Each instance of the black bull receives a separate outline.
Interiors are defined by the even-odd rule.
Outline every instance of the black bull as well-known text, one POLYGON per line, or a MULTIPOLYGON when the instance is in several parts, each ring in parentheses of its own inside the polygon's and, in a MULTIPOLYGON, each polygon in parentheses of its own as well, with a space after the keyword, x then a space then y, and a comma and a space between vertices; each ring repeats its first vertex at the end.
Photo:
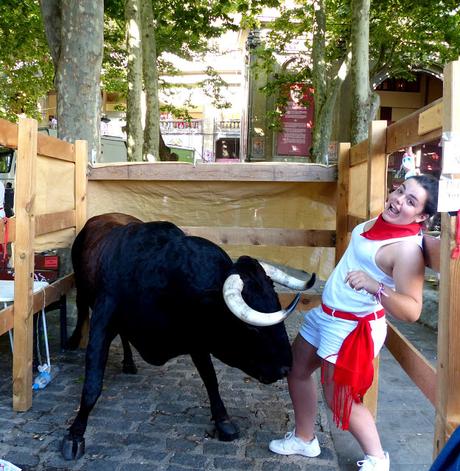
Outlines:
MULTIPOLYGON (((243 318, 248 311, 264 321, 264 313, 283 313, 272 280, 256 260, 246 256, 240 257, 235 264, 220 247, 203 238, 188 236, 174 224, 162 221, 145 223, 126 215, 112 213, 91 218, 76 238, 72 250, 77 290, 78 324, 71 341, 75 344, 80 336, 81 320, 88 315, 88 305, 92 308, 89 341, 86 354, 86 370, 79 411, 62 442, 62 454, 67 459, 76 459, 84 454, 84 438, 88 417, 102 390, 103 377, 110 345, 119 333, 126 349, 132 344, 147 363, 161 366, 170 359, 183 354, 189 354, 203 381, 209 397, 211 413, 219 439, 229 441, 238 437, 238 429, 230 419, 219 393, 217 379, 211 358, 211 354, 226 364, 240 369, 263 383, 272 383, 286 376, 292 363, 290 345, 283 321, 273 325, 261 326, 258 321, 249 324, 230 311, 222 288, 227 279, 242 281, 243 318)), ((313 275, 309 282, 304 282, 304 288, 311 287, 315 280, 313 275)))

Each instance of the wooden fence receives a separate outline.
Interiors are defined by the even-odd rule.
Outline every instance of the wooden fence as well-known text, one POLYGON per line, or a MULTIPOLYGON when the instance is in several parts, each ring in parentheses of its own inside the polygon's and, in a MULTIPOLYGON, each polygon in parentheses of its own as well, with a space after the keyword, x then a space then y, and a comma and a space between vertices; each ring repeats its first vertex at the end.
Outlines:
MULTIPOLYGON (((344 143, 340 147, 338 190, 336 261, 340 258, 346 248, 351 230, 358 222, 377 216, 383 208, 387 190, 387 163, 389 155, 403 148, 441 140, 443 133, 460 134, 460 60, 447 65, 444 72, 443 98, 387 127, 386 121, 372 122, 368 139, 352 147, 344 143)), ((460 304, 459 300, 460 270, 460 259, 451 259, 450 255, 455 239, 455 218, 443 212, 442 219, 441 241, 425 235, 424 240, 427 265, 440 272, 440 295, 438 329, 438 363, 435 369, 426 359, 398 330, 390 321, 386 345, 397 361, 436 409, 436 425, 433 454, 437 455, 455 429, 460 425, 460 396, 457 391, 460 381, 460 304)), ((375 363, 377 374, 373 386, 364 400, 375 414, 377 407, 378 373, 378 358, 375 363)))
MULTIPOLYGON (((283 245, 336 247, 336 259, 340 257, 346 246, 350 231, 358 221, 377 215, 382 209, 386 193, 386 171, 388 155, 405 146, 420 144, 441 138, 442 132, 460 132, 459 107, 455 108, 454 103, 460 103, 459 61, 446 66, 443 99, 388 127, 385 122, 372 122, 368 140, 353 147, 342 143, 339 150, 338 181, 333 168, 314 165, 247 164, 194 166, 182 163, 125 165, 92 169, 89 182, 144 181, 158 182, 197 181, 245 181, 249 185, 259 182, 270 182, 278 184, 297 182, 308 185, 319 181, 337 182, 337 210, 335 244, 333 231, 268 227, 189 227, 190 232, 205 236, 225 245, 244 243, 258 246, 266 244, 278 246, 283 245)), ((80 140, 74 145, 43 135, 38 135, 36 121, 20 120, 19 126, 0 120, 0 145, 18 149, 18 162, 16 188, 16 216, 9 221, 10 239, 15 241, 15 304, 0 311, 0 335, 14 327, 13 385, 13 406, 15 410, 26 410, 31 406, 32 360, 32 314, 54 301, 72 285, 72 276, 67 277, 49 286, 45 292, 32 296, 33 242, 35 236, 73 226, 77 232, 86 221, 86 145, 80 140), (34 214, 37 192, 35 163, 37 155, 74 163, 74 186, 73 190, 74 210, 50 214, 34 214)), ((440 304, 438 346, 438 367, 436 371, 391 324, 387 345, 397 360, 436 407, 435 455, 440 450, 460 421, 460 396, 457 392, 457 386, 460 382, 460 356, 457 348, 460 338, 460 304, 457 299, 460 273, 460 261, 449 259, 454 237, 454 220, 443 213, 440 258, 440 304)), ((376 409, 377 399, 375 387, 367 400, 376 409)), ((436 263, 436 256, 432 249, 426 249, 432 265, 436 263)), ((105 211, 121 210, 106 203, 105 211)))
POLYGON ((9 242, 14 242, 14 304, 0 311, 0 336, 14 327, 13 372, 13 409, 19 411, 25 411, 32 406, 32 356, 33 334, 33 314, 55 302, 73 286, 73 274, 58 280, 34 295, 32 291, 34 267, 34 241, 36 237, 69 228, 79 231, 86 221, 86 177, 87 147, 85 141, 77 141, 75 145, 38 133, 37 122, 31 119, 20 119, 19 125, 0 119, 0 145, 17 150, 15 200, 15 217, 9 218, 7 232, 5 224, 1 224, 0 241, 5 240, 5 231, 9 242), (74 203, 71 210, 36 214, 36 203, 41 184, 37 180, 37 167, 38 157, 56 161, 67 162, 73 167, 74 183, 68 190, 74 203))

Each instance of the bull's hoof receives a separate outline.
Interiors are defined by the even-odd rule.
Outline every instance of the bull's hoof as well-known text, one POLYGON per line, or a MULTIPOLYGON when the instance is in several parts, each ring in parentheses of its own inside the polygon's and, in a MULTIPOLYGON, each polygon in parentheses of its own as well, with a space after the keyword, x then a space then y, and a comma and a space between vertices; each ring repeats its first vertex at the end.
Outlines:
POLYGON ((69 460, 76 460, 80 458, 84 455, 85 451, 85 439, 82 437, 72 437, 69 433, 62 439, 61 450, 64 459, 69 460))
POLYGON ((229 442, 239 438, 239 429, 234 423, 229 420, 224 420, 215 423, 217 435, 218 440, 223 441, 229 442))
POLYGON ((122 369, 123 373, 128 374, 137 374, 138 371, 136 365, 135 366, 134 362, 127 362, 123 361, 122 364, 122 369))

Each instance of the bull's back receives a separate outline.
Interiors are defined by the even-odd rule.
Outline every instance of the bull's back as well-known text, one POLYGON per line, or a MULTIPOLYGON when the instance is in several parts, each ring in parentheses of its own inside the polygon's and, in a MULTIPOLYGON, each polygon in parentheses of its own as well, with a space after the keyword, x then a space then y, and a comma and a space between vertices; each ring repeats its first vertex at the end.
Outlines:
POLYGON ((183 231, 170 222, 158 221, 136 225, 131 225, 114 229, 108 236, 103 252, 101 270, 99 277, 103 291, 117 299, 117 303, 137 307, 142 311, 150 306, 169 305, 171 309, 179 303, 192 304, 196 301, 202 303, 203 298, 210 299, 221 298, 221 292, 224 281, 233 264, 229 256, 217 245, 205 239, 186 235, 183 231))
POLYGON ((90 218, 77 236, 72 246, 72 260, 76 281, 77 290, 84 291, 87 295, 91 304, 93 300, 99 266, 100 258, 109 233, 116 228, 125 226, 129 224, 141 224, 141 220, 132 216, 121 213, 107 213, 90 218))

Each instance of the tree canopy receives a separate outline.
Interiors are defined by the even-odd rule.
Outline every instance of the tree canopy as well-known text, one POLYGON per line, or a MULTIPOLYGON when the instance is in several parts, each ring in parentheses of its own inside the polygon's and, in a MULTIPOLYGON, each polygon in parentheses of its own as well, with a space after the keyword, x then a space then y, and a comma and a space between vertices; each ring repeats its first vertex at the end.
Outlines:
POLYGON ((14 121, 21 112, 29 116, 39 118, 38 101, 52 88, 54 70, 46 41, 38 0, 1 0, 0 6, 0 116, 14 121))

